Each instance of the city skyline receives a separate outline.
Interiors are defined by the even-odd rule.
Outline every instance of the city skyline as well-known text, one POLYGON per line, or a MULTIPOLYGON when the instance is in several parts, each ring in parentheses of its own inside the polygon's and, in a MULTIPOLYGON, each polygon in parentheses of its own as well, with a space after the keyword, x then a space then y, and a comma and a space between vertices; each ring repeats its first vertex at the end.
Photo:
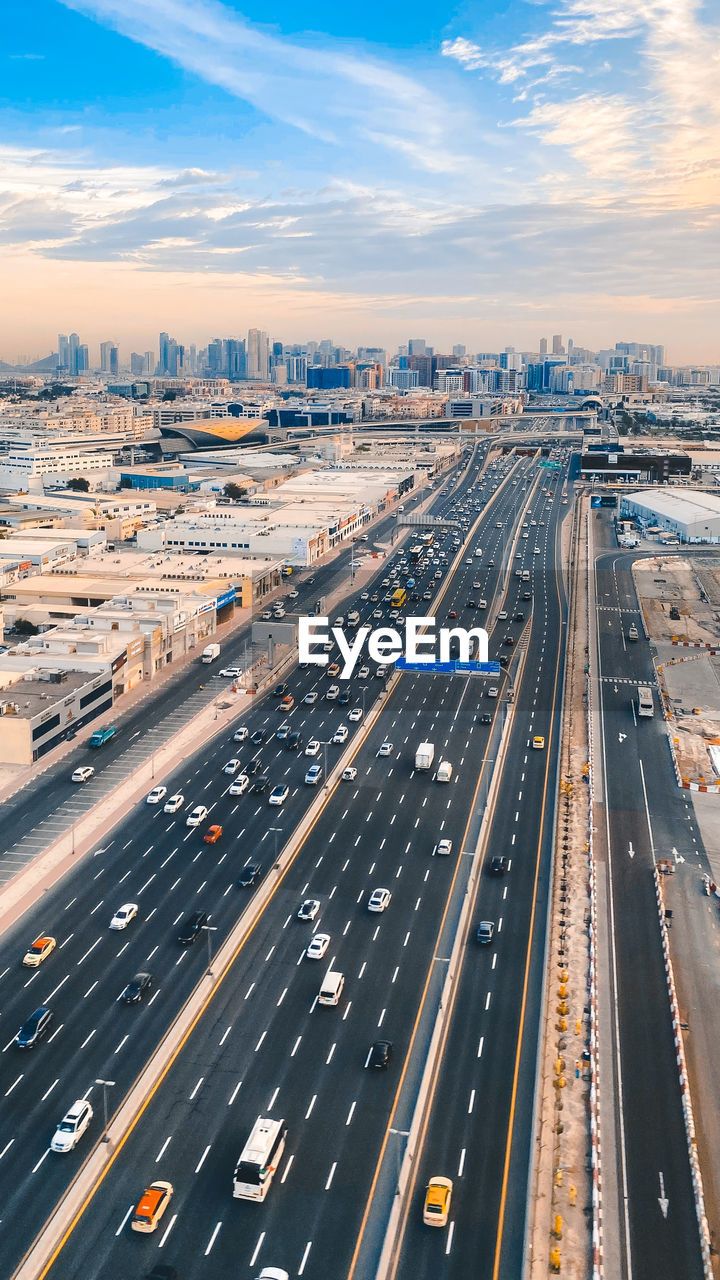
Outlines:
POLYGON ((428 331, 437 347, 533 346, 542 330, 580 331, 595 349, 610 345, 620 333, 641 333, 669 348, 676 363, 716 363, 720 349, 713 311, 720 288, 715 239, 720 192, 716 142, 720 112, 711 71, 720 36, 699 5, 656 0, 641 13, 628 13, 611 0, 498 7, 492 2, 453 14, 410 5, 367 9, 360 38, 352 15, 315 6, 311 32, 295 9, 280 4, 269 27, 259 6, 173 0, 143 5, 131 0, 41 0, 31 11, 14 6, 5 27, 2 164, 6 307, 0 327, 0 346, 9 359, 22 351, 45 352, 71 309, 75 327, 95 344, 108 339, 144 350, 168 324, 194 342, 256 326, 292 342, 332 328, 337 341, 353 346, 370 340, 394 348, 409 330, 428 331))

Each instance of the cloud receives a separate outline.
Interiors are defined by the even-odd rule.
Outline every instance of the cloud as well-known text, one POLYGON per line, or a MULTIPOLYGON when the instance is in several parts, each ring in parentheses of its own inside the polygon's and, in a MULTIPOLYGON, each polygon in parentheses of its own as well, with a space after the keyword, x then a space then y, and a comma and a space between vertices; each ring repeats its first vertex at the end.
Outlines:
POLYGON ((335 147, 347 147, 352 142, 401 150, 415 167, 450 172, 458 161, 448 144, 460 129, 460 113, 450 109, 444 100, 419 81, 382 60, 363 55, 328 37, 299 43, 266 34, 248 24, 237 13, 214 0, 90 0, 63 0, 66 6, 107 25, 173 61, 183 69, 249 103, 268 116, 335 147))

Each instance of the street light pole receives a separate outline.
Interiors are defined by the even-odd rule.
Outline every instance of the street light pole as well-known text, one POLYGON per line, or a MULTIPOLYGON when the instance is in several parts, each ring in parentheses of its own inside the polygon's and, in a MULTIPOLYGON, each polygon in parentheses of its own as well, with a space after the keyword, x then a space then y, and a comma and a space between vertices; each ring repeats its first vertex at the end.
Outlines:
POLYGON ((103 1090, 104 1122, 104 1129, 102 1141, 106 1144, 109 1140, 108 1133, 108 1099, 107 1090, 115 1086, 115 1082, 111 1080, 97 1079, 95 1081, 96 1085, 102 1086, 103 1090))
POLYGON ((274 833, 274 862, 277 863, 278 855, 278 837, 284 829, 276 827, 271 827, 267 830, 274 833))
POLYGON ((208 961, 208 973, 211 974, 212 946, 211 933, 217 931, 217 926, 210 926, 206 924, 201 927, 206 933, 207 939, 208 961))

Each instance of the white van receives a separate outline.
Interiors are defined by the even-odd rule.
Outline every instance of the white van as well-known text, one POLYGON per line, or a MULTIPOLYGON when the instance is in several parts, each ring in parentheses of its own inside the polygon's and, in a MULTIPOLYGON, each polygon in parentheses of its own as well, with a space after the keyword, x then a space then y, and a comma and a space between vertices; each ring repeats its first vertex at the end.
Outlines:
POLYGON ((438 767, 436 778, 437 781, 441 783, 449 783, 452 777, 453 770, 450 762, 446 761, 441 761, 438 767))
POLYGON ((338 1006, 344 986, 344 975, 339 971, 328 970, 323 980, 318 997, 318 1003, 323 1005, 332 1006, 338 1006))

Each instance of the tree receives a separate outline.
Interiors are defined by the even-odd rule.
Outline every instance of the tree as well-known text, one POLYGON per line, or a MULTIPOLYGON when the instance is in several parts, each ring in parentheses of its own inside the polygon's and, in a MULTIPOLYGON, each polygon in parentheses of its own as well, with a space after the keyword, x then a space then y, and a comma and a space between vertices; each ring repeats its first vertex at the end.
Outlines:
POLYGON ((235 502, 239 501, 247 495, 247 489, 240 486, 233 482, 227 482, 224 487, 224 493, 226 497, 235 502))
POLYGON ((30 621, 23 618, 17 618, 14 627, 15 632, 20 635, 31 636, 37 635, 39 628, 30 621))
POLYGON ((83 476, 75 478, 71 478, 68 482, 67 488, 73 491, 86 493, 89 492, 90 486, 89 481, 83 476))

